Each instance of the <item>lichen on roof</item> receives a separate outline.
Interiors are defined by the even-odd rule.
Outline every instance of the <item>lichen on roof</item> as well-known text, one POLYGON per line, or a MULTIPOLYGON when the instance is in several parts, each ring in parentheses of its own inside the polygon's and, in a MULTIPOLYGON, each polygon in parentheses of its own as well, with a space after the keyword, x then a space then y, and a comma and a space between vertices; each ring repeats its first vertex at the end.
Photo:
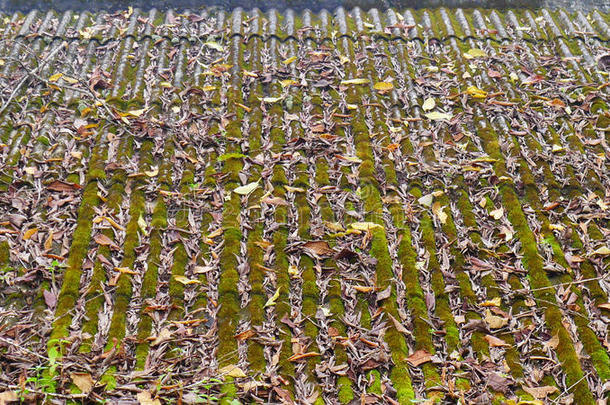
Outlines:
POLYGON ((0 366, 0 398, 110 401, 257 403, 453 403, 590 404, 606 400, 610 369, 608 351, 610 224, 610 114, 608 107, 610 16, 599 11, 462 9, 293 11, 204 10, 196 13, 129 9, 110 14, 36 12, 0 16, 0 366))

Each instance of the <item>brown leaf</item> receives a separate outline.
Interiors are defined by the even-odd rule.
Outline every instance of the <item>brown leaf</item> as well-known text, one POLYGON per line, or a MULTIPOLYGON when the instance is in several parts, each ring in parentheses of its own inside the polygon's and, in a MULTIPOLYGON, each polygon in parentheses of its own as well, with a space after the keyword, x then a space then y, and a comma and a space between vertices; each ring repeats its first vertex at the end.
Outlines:
POLYGON ((279 197, 268 197, 264 199, 263 198, 262 202, 268 204, 278 206, 289 206, 288 202, 284 199, 279 197))
POLYGON ((48 236, 44 243, 44 248, 46 251, 51 250, 54 236, 53 231, 50 231, 48 236))
POLYGON ((64 192, 71 192, 81 188, 82 187, 78 184, 74 183, 70 183, 58 180, 56 180, 48 185, 47 184, 47 189, 51 191, 64 192))
POLYGON ((544 344, 545 348, 548 348, 553 350, 557 348, 559 343, 559 338, 558 333, 557 333, 547 341, 544 344))
POLYGON ((425 350, 417 350, 411 355, 407 358, 407 362, 409 362, 412 366, 417 367, 420 365, 428 362, 431 361, 432 355, 425 350))
POLYGON ((509 378, 503 376, 496 372, 492 372, 487 375, 487 382, 488 386, 492 388, 495 391, 506 393, 509 391, 509 386, 513 384, 513 380, 509 378))
POLYGON ((395 317, 390 314, 388 314, 389 318, 391 319, 394 324, 394 325, 398 332, 405 334, 407 336, 412 336, 412 335, 411 331, 410 331, 398 321, 395 317))
POLYGON ((94 381, 92 377, 89 373, 71 373, 70 376, 74 384, 80 389, 82 393, 88 394, 92 389, 94 385, 94 381))
POLYGON ((115 245, 113 241, 107 236, 101 233, 99 233, 94 236, 94 241, 100 245, 107 246, 111 246, 115 245))
POLYGON ((251 329, 249 329, 245 331, 237 334, 234 336, 237 340, 242 341, 248 340, 250 338, 256 335, 256 333, 251 329))
POLYGON ((558 388, 554 386, 550 386, 532 387, 522 386, 523 390, 525 391, 537 399, 544 399, 549 395, 554 393, 558 391, 558 388))
POLYGON ((326 256, 333 256, 334 252, 326 241, 309 241, 302 245, 302 247, 306 253, 310 253, 314 255, 319 257, 326 256))
POLYGON ((145 391, 138 393, 136 397, 140 405, 161 405, 161 403, 159 399, 152 399, 152 397, 150 393, 146 391, 145 391))
POLYGON ((19 397, 16 391, 3 391, 5 392, 0 392, 0 405, 6 405, 10 403, 11 402, 15 402, 19 400, 19 397))
POLYGON ((320 354, 316 352, 309 352, 307 353, 299 353, 292 356, 288 358, 288 361, 294 362, 307 358, 311 357, 320 356, 320 354))
POLYGON ((485 339, 488 343, 490 347, 506 347, 511 346, 501 339, 498 338, 492 335, 487 335, 486 334, 485 339))
POLYGON ((57 296, 51 292, 47 290, 43 290, 43 295, 45 302, 49 308, 50 309, 54 309, 56 305, 57 301, 57 296))

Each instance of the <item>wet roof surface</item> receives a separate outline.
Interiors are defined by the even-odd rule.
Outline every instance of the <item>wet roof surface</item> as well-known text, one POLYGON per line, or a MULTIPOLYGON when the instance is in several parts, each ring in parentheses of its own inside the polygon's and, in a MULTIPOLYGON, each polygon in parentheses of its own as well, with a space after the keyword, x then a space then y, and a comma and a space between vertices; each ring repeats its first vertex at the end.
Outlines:
POLYGON ((572 403, 589 405, 605 397, 610 373, 608 352, 610 205, 608 82, 610 15, 598 12, 432 9, 379 12, 341 9, 312 13, 207 10, 193 15, 131 9, 111 14, 37 12, 0 15, 0 272, 0 394, 15 395, 25 374, 30 397, 51 390, 62 398, 112 399, 193 403, 210 397, 269 403, 406 403, 423 399, 470 402, 572 403), (49 379, 36 380, 37 365, 49 379))

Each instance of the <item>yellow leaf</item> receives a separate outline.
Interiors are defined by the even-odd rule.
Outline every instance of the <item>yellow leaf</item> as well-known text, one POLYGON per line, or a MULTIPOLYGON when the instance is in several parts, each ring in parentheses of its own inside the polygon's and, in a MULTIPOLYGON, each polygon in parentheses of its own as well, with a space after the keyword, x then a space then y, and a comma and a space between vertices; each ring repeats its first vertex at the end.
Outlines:
POLYGON ((144 236, 146 236, 148 235, 147 228, 147 224, 144 218, 140 212, 140 215, 137 222, 137 223, 144 236))
POLYGON ((288 268, 288 274, 293 278, 298 278, 299 276, 299 271, 297 267, 293 265, 290 265, 288 268))
POLYGON ((82 152, 78 151, 73 151, 69 154, 74 158, 80 160, 82 158, 83 154, 82 152))
POLYGON ((35 228, 28 229, 28 230, 24 232, 23 236, 23 240, 29 240, 32 236, 38 232, 38 228, 35 227, 35 228))
POLYGON ((243 75, 246 76, 256 78, 258 78, 258 74, 255 73, 247 70, 243 70, 243 75))
POLYGON ((341 224, 337 222, 332 222, 324 221, 324 225, 329 229, 334 232, 341 232, 345 231, 345 230, 341 224))
POLYGON ((594 255, 610 255, 610 249, 608 246, 604 246, 597 249, 593 252, 591 253, 594 255))
POLYGON ((248 376, 243 372, 244 371, 235 365, 228 365, 224 367, 223 367, 218 370, 220 373, 222 375, 235 378, 245 378, 248 376))
POLYGON ((282 63, 286 65, 288 65, 297 60, 297 58, 296 56, 292 56, 292 57, 285 59, 282 63))
POLYGON ((500 207, 500 208, 493 210, 490 212, 490 216, 497 220, 498 220, 502 218, 504 214, 504 210, 503 207, 500 207))
POLYGON ((383 93, 391 91, 394 88, 393 83, 389 82, 378 82, 373 86, 375 90, 376 90, 383 93))
POLYGON ((184 285, 199 284, 200 284, 200 281, 196 279, 190 279, 187 277, 179 275, 175 275, 174 278, 175 280, 184 285))
POLYGON ((452 114, 448 113, 443 113, 436 111, 435 111, 425 114, 426 117, 431 120, 448 120, 452 118, 452 114))
POLYGON ((286 191, 296 193, 302 193, 306 191, 302 188, 298 187, 293 187, 286 185, 284 187, 286 191))
POLYGON ((167 88, 171 88, 172 86, 170 82, 166 81, 161 81, 159 84, 160 87, 167 88))
POLYGON ((379 229, 383 230, 385 228, 379 224, 371 222, 354 222, 356 223, 351 223, 349 226, 353 229, 359 230, 362 231, 366 231, 375 229, 379 229))
POLYGON ((280 83, 283 88, 291 86, 297 84, 298 82, 294 80, 288 79, 280 81, 280 83))
POLYGON ((157 167, 155 166, 151 167, 151 170, 143 172, 149 177, 153 177, 157 176, 159 172, 157 167))
POLYGON ((363 78, 353 78, 355 79, 342 80, 341 83, 343 85, 349 85, 354 84, 358 85, 367 84, 370 82, 369 79, 363 78))
POLYGON ((272 297, 269 298, 265 304, 264 307, 273 306, 275 305, 278 298, 279 298, 281 287, 278 287, 278 288, 272 297))
POLYGON ((274 103, 279 101, 283 99, 282 97, 265 97, 259 99, 266 103, 274 103))
POLYGON ((66 76, 63 76, 63 80, 70 84, 74 84, 78 83, 78 80, 74 78, 66 76))
POLYGON ((210 41, 205 43, 204 44, 204 45, 212 49, 222 52, 224 49, 224 47, 218 43, 216 42, 210 41))
POLYGON ((499 307, 501 304, 501 297, 496 297, 492 299, 485 301, 481 303, 481 306, 492 306, 499 307))
POLYGON ((56 73, 49 77, 48 81, 51 82, 57 82, 63 75, 63 73, 56 73))
POLYGON ((487 96, 487 92, 478 88, 479 87, 473 86, 469 86, 466 91, 467 94, 476 99, 485 99, 487 96))
POLYGON ((442 224, 446 224, 447 218, 448 220, 448 216, 444 211, 444 207, 441 206, 440 202, 436 201, 432 206, 432 210, 435 216, 437 216, 439 220, 442 224))
POLYGON ((470 50, 463 54, 466 59, 471 59, 479 57, 485 57, 487 56, 486 52, 480 49, 475 48, 471 48, 470 50))
POLYGON ((259 182, 257 181, 236 188, 232 191, 234 192, 241 195, 247 195, 254 191, 255 189, 259 187, 259 182))
POLYGON ((131 110, 127 112, 127 114, 135 117, 139 117, 147 110, 145 109, 141 109, 137 110, 131 110))
POLYGON ((430 97, 423 102, 422 109, 425 111, 429 111, 435 108, 435 102, 434 98, 430 97))

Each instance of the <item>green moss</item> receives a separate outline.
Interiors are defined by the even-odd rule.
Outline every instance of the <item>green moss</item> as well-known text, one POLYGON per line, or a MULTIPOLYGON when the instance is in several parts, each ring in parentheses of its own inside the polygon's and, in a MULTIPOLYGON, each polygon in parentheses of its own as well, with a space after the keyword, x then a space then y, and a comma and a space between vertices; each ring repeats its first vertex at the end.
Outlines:
MULTIPOLYGON (((514 190, 510 184, 504 183, 498 187, 509 219, 518 235, 522 245, 523 263, 525 268, 529 269, 528 275, 534 295, 539 302, 546 302, 550 303, 545 310, 545 319, 551 334, 559 336, 559 342, 556 352, 566 375, 567 385, 572 386, 577 403, 587 404, 595 402, 584 378, 584 374, 568 333, 561 321, 562 315, 557 306, 553 290, 549 288, 551 284, 545 272, 542 260, 538 253, 536 240, 528 225, 519 200, 514 190)), ((498 145, 497 139, 489 128, 479 126, 478 135, 482 138, 487 154, 498 160, 493 164, 496 175, 500 177, 506 173, 504 160, 498 145)))
POLYGON ((0 269, 3 269, 10 265, 10 246, 8 242, 9 241, 3 240, 1 241, 0 242, 0 269))

